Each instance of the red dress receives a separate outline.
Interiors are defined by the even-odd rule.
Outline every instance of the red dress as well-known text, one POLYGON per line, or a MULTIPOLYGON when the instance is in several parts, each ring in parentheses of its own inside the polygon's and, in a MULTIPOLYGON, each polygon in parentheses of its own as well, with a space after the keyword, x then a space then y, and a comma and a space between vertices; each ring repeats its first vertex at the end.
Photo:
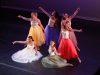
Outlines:
POLYGON ((65 30, 62 30, 61 35, 62 33, 62 38, 59 45, 58 49, 58 53, 61 53, 61 57, 64 59, 68 59, 68 60, 72 58, 77 58, 78 56, 76 49, 74 45, 70 39, 69 38, 69 31, 65 30))

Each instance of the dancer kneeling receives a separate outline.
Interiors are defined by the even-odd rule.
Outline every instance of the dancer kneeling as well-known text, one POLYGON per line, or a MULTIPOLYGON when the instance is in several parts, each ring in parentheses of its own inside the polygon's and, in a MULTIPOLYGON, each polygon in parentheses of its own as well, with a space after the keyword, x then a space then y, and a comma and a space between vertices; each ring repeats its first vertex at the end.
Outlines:
POLYGON ((73 65, 66 62, 59 56, 60 54, 61 53, 57 53, 55 45, 55 42, 52 40, 50 43, 49 50, 48 50, 50 55, 46 57, 43 58, 42 61, 43 66, 47 68, 58 68, 68 66, 73 66, 73 65))
POLYGON ((26 63, 38 60, 39 58, 43 56, 38 50, 37 52, 37 48, 35 42, 32 37, 33 36, 29 36, 27 41, 14 41, 13 44, 17 43, 26 44, 27 46, 27 47, 21 50, 20 50, 12 55, 11 57, 13 61, 21 63, 26 63))

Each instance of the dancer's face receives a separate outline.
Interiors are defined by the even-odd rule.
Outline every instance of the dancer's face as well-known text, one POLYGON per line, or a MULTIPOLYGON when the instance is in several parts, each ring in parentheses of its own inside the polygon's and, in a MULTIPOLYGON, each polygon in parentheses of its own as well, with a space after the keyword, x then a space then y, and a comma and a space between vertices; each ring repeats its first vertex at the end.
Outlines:
POLYGON ((32 39, 30 38, 28 38, 28 41, 32 41, 32 39))
POLYGON ((64 14, 64 18, 68 18, 68 14, 66 14, 68 13, 64 14))
POLYGON ((36 16, 33 12, 31 15, 32 18, 36 18, 36 16))
POLYGON ((55 44, 52 40, 50 43, 51 46, 54 46, 55 44))

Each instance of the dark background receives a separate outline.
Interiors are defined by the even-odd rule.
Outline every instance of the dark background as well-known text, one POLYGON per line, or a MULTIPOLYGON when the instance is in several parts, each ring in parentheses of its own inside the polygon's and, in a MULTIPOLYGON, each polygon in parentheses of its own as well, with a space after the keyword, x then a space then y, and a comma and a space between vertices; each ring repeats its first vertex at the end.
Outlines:
POLYGON ((59 12, 60 13, 68 12, 66 13, 71 14, 76 10, 76 8, 80 7, 81 9, 78 14, 77 17, 90 20, 99 21, 100 21, 100 7, 99 9, 100 5, 100 0, 1 0, 1 6, 3 7, 16 9, 25 10, 32 10, 30 11, 35 10, 39 10, 38 7, 40 6, 42 7, 49 12, 51 12, 55 10, 59 12))
MULTIPOLYGON (((1 4, 2 8, 1 7, 0 24, 0 75, 48 75, 46 74, 51 75, 100 75, 100 74, 97 73, 100 73, 100 19, 99 21, 100 17, 99 15, 100 11, 99 10, 100 4, 99 0, 93 1, 95 0, 77 0, 77 2, 72 0, 24 0, 1 0, 1 4), (35 62, 24 64, 17 63, 13 61, 12 60, 11 58, 12 54, 24 48, 24 45, 20 44, 13 45, 12 42, 16 40, 26 40, 30 27, 30 22, 20 19, 16 16, 21 15, 22 15, 26 17, 30 17, 32 11, 34 11, 38 12, 38 17, 41 21, 44 27, 47 25, 48 21, 49 18, 43 13, 40 13, 40 10, 38 10, 38 7, 41 6, 46 10, 49 12, 56 10, 61 13, 66 12, 69 14, 71 14, 75 11, 77 7, 80 7, 81 9, 77 15, 72 21, 72 28, 79 29, 83 29, 83 31, 84 32, 80 33, 75 32, 76 37, 78 41, 78 45, 81 51, 79 52, 78 52, 80 59, 81 57, 82 63, 80 64, 76 61, 78 60, 73 60, 67 61, 75 66, 71 67, 67 67, 58 69, 48 69, 44 67, 43 66, 41 63, 41 59, 35 62), (81 18, 83 19, 80 19, 81 18)), ((40 51, 43 55, 43 57, 47 56, 48 54, 48 46, 46 46, 45 44, 40 47, 40 51)), ((62 17, 60 16, 58 23, 59 33, 60 31, 60 24, 62 17)))

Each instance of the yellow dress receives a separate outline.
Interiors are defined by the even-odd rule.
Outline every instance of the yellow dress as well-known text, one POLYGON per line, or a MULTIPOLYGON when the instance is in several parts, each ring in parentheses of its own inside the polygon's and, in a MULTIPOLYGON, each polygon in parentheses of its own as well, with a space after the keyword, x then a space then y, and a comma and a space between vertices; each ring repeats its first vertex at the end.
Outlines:
POLYGON ((40 45, 44 44, 46 39, 45 40, 45 36, 43 32, 41 27, 39 26, 37 21, 31 21, 31 25, 28 36, 32 36, 34 40, 35 41, 37 46, 42 46, 40 45))

